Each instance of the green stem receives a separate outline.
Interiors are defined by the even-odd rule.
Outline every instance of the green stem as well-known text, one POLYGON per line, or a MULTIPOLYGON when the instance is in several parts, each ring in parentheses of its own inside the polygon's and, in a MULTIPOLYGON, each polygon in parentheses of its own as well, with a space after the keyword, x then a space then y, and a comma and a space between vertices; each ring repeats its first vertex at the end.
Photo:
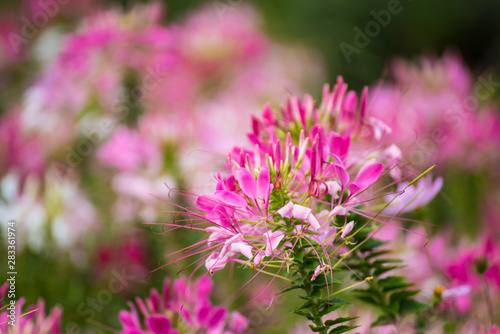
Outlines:
MULTIPOLYGON (((315 325, 319 327, 324 326, 324 321, 323 323, 322 317, 319 313, 318 304, 318 299, 312 295, 313 290, 312 285, 308 279, 307 274, 305 270, 301 270, 301 273, 304 278, 303 282, 304 288, 302 289, 306 292, 308 299, 309 302, 310 300, 311 305, 309 308, 314 319, 313 321, 315 325)), ((321 334, 327 334, 327 329, 326 329, 319 332, 321 334)))

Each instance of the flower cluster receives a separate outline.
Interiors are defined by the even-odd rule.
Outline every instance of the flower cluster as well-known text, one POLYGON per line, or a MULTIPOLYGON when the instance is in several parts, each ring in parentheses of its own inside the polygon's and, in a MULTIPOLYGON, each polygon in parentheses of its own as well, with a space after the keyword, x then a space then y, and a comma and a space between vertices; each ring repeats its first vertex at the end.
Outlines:
POLYGON ((10 285, 6 283, 0 286, 0 333, 19 334, 62 334, 61 323, 62 309, 59 307, 54 308, 47 317, 45 314, 45 303, 40 299, 36 305, 32 305, 26 308, 23 308, 25 301, 24 297, 18 300, 13 304, 9 304, 3 305, 4 300, 10 285), (15 326, 8 323, 15 319, 15 326), (13 305, 13 310, 9 309, 13 305), (13 318, 9 316, 14 315, 13 318))
POLYGON ((436 164, 442 168, 459 161, 460 169, 473 170, 494 160, 496 148, 500 142, 500 119, 497 106, 491 103, 497 84, 489 74, 481 76, 475 84, 467 67, 459 56, 452 52, 448 52, 441 58, 424 56, 418 65, 399 59, 393 62, 392 71, 394 82, 383 82, 375 87, 369 103, 369 115, 383 119, 393 131, 386 139, 399 145, 406 153, 405 159, 416 165, 436 164))
MULTIPOLYGON (((208 239, 188 247, 189 254, 172 261, 177 261, 206 251, 205 266, 211 274, 222 269, 229 263, 237 263, 263 273, 294 282, 308 293, 312 292, 305 280, 331 282, 334 269, 362 243, 349 250, 348 246, 356 243, 354 237, 369 225, 374 230, 386 224, 398 213, 418 207, 428 202, 441 188, 440 179, 434 182, 426 176, 415 185, 420 176, 410 182, 411 173, 400 164, 401 152, 396 145, 383 145, 382 138, 390 129, 380 120, 366 116, 367 89, 359 97, 339 78, 332 91, 325 85, 321 102, 318 107, 310 96, 300 99, 291 97, 279 112, 274 112, 269 104, 264 107, 261 118, 252 118, 252 132, 247 135, 252 148, 235 147, 229 152, 227 166, 228 177, 219 172, 216 176, 217 186, 214 193, 197 197, 197 209, 184 209, 190 223, 187 227, 179 223, 165 224, 170 226, 204 230, 209 233, 208 239), (306 258, 309 263, 312 256, 315 267, 313 271, 307 271, 306 258), (411 195, 394 202, 409 187, 411 195), (303 275, 298 282, 292 278, 297 274, 303 275), (411 204, 420 194, 424 198, 411 204)), ((322 304, 316 300, 307 304, 312 313, 310 317, 322 333, 327 329, 320 318, 329 312, 330 301, 324 299, 322 304), (316 307, 324 310, 318 313, 316 307)), ((363 282, 370 282, 373 277, 365 277, 363 282)), ((318 288, 328 286, 318 282, 318 288)))
POLYGON ((189 284, 185 278, 180 278, 172 282, 166 278, 162 294, 155 290, 151 291, 150 297, 145 300, 136 299, 138 309, 130 302, 130 311, 122 310, 119 316, 124 329, 119 334, 173 334, 196 333, 219 334, 243 334, 248 327, 248 320, 238 312, 229 312, 225 307, 212 305, 210 298, 213 286, 212 281, 206 277, 189 284))
MULTIPOLYGON (((200 8, 178 22, 162 24, 162 6, 157 2, 143 6, 136 6, 127 12, 115 9, 91 12, 79 23, 77 30, 70 33, 49 35, 50 42, 61 45, 60 50, 47 58, 40 71, 23 94, 22 103, 12 103, 13 107, 0 117, 0 146, 2 190, 1 207, 14 208, 16 219, 29 213, 19 209, 20 203, 36 202, 36 218, 29 231, 20 235, 22 244, 31 244, 33 249, 40 249, 46 240, 54 239, 65 248, 72 246, 103 225, 104 217, 111 217, 110 226, 116 226, 115 222, 130 224, 140 221, 155 221, 159 216, 159 201, 151 195, 165 193, 165 185, 187 189, 212 185, 205 176, 217 168, 218 161, 211 156, 229 150, 228 144, 244 140, 244 129, 238 119, 247 116, 265 100, 272 100, 286 96, 287 90, 300 91, 305 80, 317 75, 316 67, 296 64, 311 64, 310 55, 296 48, 285 48, 268 39, 261 30, 259 16, 251 7, 241 6, 220 18, 216 10, 210 6, 200 8), (69 201, 60 198, 58 184, 68 194, 69 201), (78 215, 70 219, 62 213, 76 209, 78 215), (71 189, 82 182, 89 186, 83 190, 71 189), (101 206, 95 205, 104 197, 108 204, 101 206)), ((8 220, 2 213, 1 221, 4 225, 8 220)))
MULTIPOLYGON (((206 260, 206 267, 212 273, 225 267, 228 262, 237 262, 262 268, 276 261, 290 259, 290 250, 303 243, 325 247, 346 239, 358 222, 347 219, 351 213, 369 219, 377 215, 376 206, 385 204, 369 188, 381 179, 392 174, 400 175, 398 164, 400 153, 396 146, 387 147, 379 144, 384 132, 389 130, 381 121, 365 117, 367 90, 363 91, 359 104, 355 93, 347 90, 347 86, 340 77, 332 92, 325 86, 322 103, 317 107, 310 96, 306 96, 303 101, 291 97, 279 115, 271 110, 268 104, 264 109, 261 118, 253 118, 253 132, 247 136, 254 149, 234 148, 228 156, 228 166, 229 176, 216 175, 218 182, 214 194, 197 197, 197 207, 203 213, 189 212, 208 221, 214 225, 205 229, 211 234, 206 243, 211 253, 206 260), (240 260, 242 254, 247 260, 240 260)), ((325 267, 330 261, 329 256, 318 255, 325 267)), ((394 198, 402 189, 392 194, 394 198)))

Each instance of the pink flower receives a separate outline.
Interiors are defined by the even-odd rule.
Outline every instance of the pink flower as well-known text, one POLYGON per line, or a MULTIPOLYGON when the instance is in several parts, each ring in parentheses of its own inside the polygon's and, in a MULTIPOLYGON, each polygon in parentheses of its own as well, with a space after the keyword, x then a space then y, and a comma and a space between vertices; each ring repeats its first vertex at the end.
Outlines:
POLYGON ((4 333, 21 334, 62 334, 61 324, 62 310, 60 307, 56 307, 50 312, 48 316, 45 315, 45 303, 40 299, 37 304, 22 309, 26 299, 22 298, 16 301, 14 310, 16 317, 15 326, 9 325, 11 311, 9 309, 10 305, 3 305, 1 301, 5 301, 5 297, 9 288, 9 283, 4 283, 0 288, 0 332, 4 333))
POLYGON ((162 294, 158 293, 154 288, 151 292, 150 297, 144 300, 137 299, 138 309, 133 303, 129 303, 131 311, 123 310, 118 314, 123 328, 119 334, 179 334, 189 327, 190 331, 217 334, 233 334, 244 333, 248 325, 248 320, 237 312, 229 312, 225 307, 212 305, 210 299, 213 283, 209 278, 198 279, 194 284, 188 284, 184 277, 172 282, 166 278, 162 294))
POLYGON ((120 127, 114 134, 109 141, 104 144, 98 151, 98 157, 102 163, 108 165, 121 171, 136 171, 141 165, 150 164, 154 164, 158 162, 160 155, 155 145, 146 138, 140 136, 140 134, 126 127, 120 127))
POLYGON ((394 199, 395 195, 390 195, 386 196, 386 201, 391 202, 389 206, 384 209, 384 213, 391 214, 395 214, 413 211, 418 208, 422 207, 429 203, 438 193, 441 190, 443 183, 442 177, 438 177, 433 182, 431 173, 420 179, 417 183, 407 187, 409 182, 400 182, 398 185, 398 192, 405 190, 394 199))
POLYGON ((401 147, 407 147, 402 158, 415 166, 426 166, 433 164, 446 167, 453 163, 466 170, 486 165, 488 161, 498 161, 491 150, 500 143, 500 135, 498 131, 500 122, 499 107, 489 102, 492 96, 485 78, 481 78, 475 84, 465 63, 457 53, 447 52, 440 58, 424 54, 418 65, 400 59, 393 61, 391 68, 395 84, 384 82, 375 87, 375 93, 370 97, 368 114, 383 120, 393 130, 384 137, 387 142, 392 142, 401 147))
MULTIPOLYGON (((262 271, 271 262, 281 261, 278 272, 283 268, 298 242, 303 245, 317 245, 318 249, 307 249, 321 260, 330 257, 328 249, 338 243, 343 243, 354 227, 355 221, 347 222, 347 214, 351 212, 383 223, 393 217, 385 215, 378 218, 372 203, 383 196, 370 189, 384 177, 391 178, 388 172, 397 162, 397 147, 382 144, 378 135, 385 131, 378 122, 365 119, 367 91, 363 91, 359 103, 354 92, 350 92, 340 76, 332 91, 325 85, 322 102, 317 107, 311 96, 302 99, 290 97, 280 111, 273 111, 269 104, 265 105, 260 118, 252 117, 252 132, 248 134, 249 148, 235 147, 228 153, 225 174, 221 171, 214 176, 218 184, 211 194, 196 197, 196 209, 180 208, 179 212, 198 221, 195 228, 209 233, 208 240, 186 247, 186 257, 205 252, 209 253, 205 259, 205 267, 212 274, 231 261, 262 271), (336 236, 339 223, 336 215, 344 215, 346 219, 341 237, 336 236)), ((190 228, 194 227, 173 222, 170 226, 190 228)), ((170 262, 181 260, 177 258, 170 262)))
POLYGON ((21 123, 19 115, 13 113, 5 115, 0 118, 0 156, 3 163, 0 169, 0 173, 5 173, 9 169, 14 169, 24 177, 30 174, 40 177, 44 169, 46 151, 44 151, 43 142, 32 136, 24 132, 21 123))
POLYGON ((296 218, 300 220, 309 222, 310 226, 315 230, 317 230, 321 227, 318 222, 316 218, 312 213, 310 208, 306 208, 306 207, 290 202, 276 212, 283 217, 293 218, 291 217, 296 218))

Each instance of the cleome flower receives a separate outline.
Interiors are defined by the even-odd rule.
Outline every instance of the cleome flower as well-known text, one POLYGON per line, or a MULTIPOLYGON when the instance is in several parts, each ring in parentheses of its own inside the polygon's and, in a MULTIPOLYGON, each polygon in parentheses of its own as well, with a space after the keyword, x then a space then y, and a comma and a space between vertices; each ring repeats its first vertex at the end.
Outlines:
POLYGON ((180 278, 172 282, 166 278, 162 295, 154 288, 147 300, 136 299, 137 308, 133 303, 129 303, 130 311, 122 310, 119 315, 123 329, 119 334, 181 334, 185 333, 232 334, 244 333, 248 325, 248 320, 238 312, 229 312, 225 307, 212 305, 209 299, 213 284, 210 278, 205 277, 192 284, 188 284, 185 278, 180 278))
POLYGON ((8 303, 6 297, 9 286, 8 282, 0 286, 0 333, 19 334, 59 334, 63 333, 61 326, 62 309, 59 307, 55 307, 47 317, 45 314, 45 303, 40 299, 36 305, 32 305, 23 310, 23 306, 25 302, 24 298, 19 299, 13 304, 8 303), (8 324, 14 319, 15 319, 14 323, 8 324), (11 305, 14 305, 12 310, 10 309, 11 305), (9 317, 14 314, 13 318, 9 317))
POLYGON ((314 255, 321 265, 313 277, 332 275, 334 270, 346 255, 336 254, 353 241, 359 230, 371 223, 381 225, 395 217, 381 212, 389 205, 388 197, 396 198, 415 182, 406 181, 413 175, 399 163, 401 151, 394 144, 383 144, 381 138, 390 130, 382 121, 365 117, 367 90, 363 90, 359 102, 356 93, 347 90, 347 86, 340 77, 332 91, 326 85, 319 107, 309 95, 302 100, 292 96, 278 113, 268 104, 264 107, 261 117, 252 117, 252 132, 247 135, 252 148, 236 147, 229 152, 225 174, 220 171, 215 177, 218 185, 213 193, 196 197, 196 208, 178 212, 188 217, 189 226, 179 222, 163 224, 177 228, 182 227, 204 231, 210 234, 207 239, 184 249, 186 255, 172 260, 165 265, 205 252, 204 265, 211 274, 223 269, 229 263, 235 263, 266 274, 287 279, 290 264, 306 255, 314 255), (285 266, 287 274, 279 275, 285 266), (397 187, 400 182, 406 182, 403 187, 397 187))

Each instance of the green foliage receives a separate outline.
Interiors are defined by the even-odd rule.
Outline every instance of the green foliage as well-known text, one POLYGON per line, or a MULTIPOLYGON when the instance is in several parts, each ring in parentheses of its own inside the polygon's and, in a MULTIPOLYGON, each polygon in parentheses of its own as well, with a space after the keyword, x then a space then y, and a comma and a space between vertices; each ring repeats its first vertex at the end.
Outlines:
POLYGON ((341 281, 332 277, 330 273, 317 276, 315 280, 311 281, 314 272, 320 263, 317 257, 311 252, 307 253, 305 249, 301 247, 297 247, 294 251, 294 260, 291 272, 292 285, 279 293, 300 290, 305 294, 298 297, 304 300, 303 304, 293 309, 291 312, 303 316, 315 324, 310 326, 311 330, 318 333, 344 333, 357 327, 345 325, 343 323, 356 319, 356 317, 341 317, 323 322, 323 317, 351 303, 337 298, 329 298, 326 287, 340 285, 341 281))
POLYGON ((374 276, 371 284, 365 289, 354 290, 356 298, 379 309, 382 313, 379 317, 371 326, 375 326, 392 323, 400 316, 409 314, 422 312, 430 306, 417 301, 411 298, 420 291, 412 288, 413 284, 407 281, 404 277, 391 275, 387 276, 388 273, 401 267, 401 260, 385 258, 389 251, 378 249, 386 243, 380 240, 373 238, 369 239, 369 232, 373 230, 373 226, 369 224, 356 235, 358 243, 363 242, 344 262, 354 271, 353 278, 358 276, 365 277, 374 276))

